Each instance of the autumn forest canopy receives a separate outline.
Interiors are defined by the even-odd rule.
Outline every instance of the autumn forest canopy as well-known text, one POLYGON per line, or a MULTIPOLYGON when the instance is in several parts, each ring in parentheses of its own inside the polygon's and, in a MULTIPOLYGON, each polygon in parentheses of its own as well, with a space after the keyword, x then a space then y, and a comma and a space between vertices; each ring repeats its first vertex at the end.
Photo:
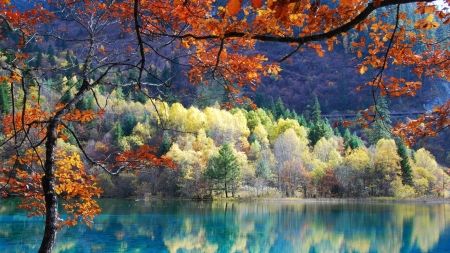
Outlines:
MULTIPOLYGON (((24 198, 20 207, 30 210, 30 215, 45 216, 45 230, 40 252, 51 252, 58 228, 83 222, 89 224, 101 210, 94 199, 103 196, 142 196, 146 194, 195 198, 209 198, 216 195, 235 196, 237 192, 250 196, 347 197, 389 196, 408 197, 447 195, 448 173, 424 147, 423 140, 447 136, 450 107, 448 85, 450 78, 449 1, 385 0, 326 0, 246 0, 96 1, 84 0, 18 1, 0 0, 0 157, 0 191, 4 197, 18 195, 24 198), (406 119, 391 118, 390 107, 398 111, 415 112, 406 119), (350 118, 327 119, 321 111, 349 114, 350 118), (57 207, 60 200, 69 218, 62 220, 57 207)), ((439 160, 445 162, 448 146, 435 144, 439 160)))

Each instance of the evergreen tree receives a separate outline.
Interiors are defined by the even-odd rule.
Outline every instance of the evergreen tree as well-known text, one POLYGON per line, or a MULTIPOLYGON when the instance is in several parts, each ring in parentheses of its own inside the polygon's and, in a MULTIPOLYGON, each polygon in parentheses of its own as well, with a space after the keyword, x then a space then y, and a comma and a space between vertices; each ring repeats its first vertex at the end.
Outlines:
POLYGON ((348 128, 345 128, 344 134, 343 137, 345 142, 348 142, 350 140, 351 136, 351 134, 348 128))
POLYGON ((413 186, 413 181, 412 170, 411 166, 409 162, 409 158, 407 150, 407 148, 404 143, 403 140, 399 140, 397 144, 397 152, 398 154, 402 159, 400 163, 401 169, 402 183, 405 185, 413 186))
POLYGON ((8 114, 11 110, 11 99, 9 89, 6 83, 0 83, 0 114, 8 114))
POLYGON ((60 103, 64 104, 67 103, 72 100, 73 97, 72 90, 70 89, 68 90, 61 96, 60 103))
POLYGON ((300 125, 306 127, 308 124, 304 116, 302 115, 301 115, 297 117, 297 121, 298 121, 300 125))
POLYGON ((311 122, 311 126, 308 135, 308 139, 309 139, 312 146, 314 146, 321 138, 326 137, 324 138, 329 138, 333 136, 333 131, 331 127, 327 122, 327 121, 321 119, 316 123, 311 122))
POLYGON ((139 103, 145 104, 148 100, 149 99, 144 93, 140 91, 136 91, 136 101, 141 102, 139 103))
POLYGON ((173 143, 168 131, 165 131, 163 135, 162 141, 161 142, 158 148, 158 150, 157 154, 159 157, 166 154, 170 149, 173 143))
POLYGON ((261 92, 256 92, 254 102, 259 108, 265 108, 267 107, 266 98, 265 100, 264 94, 260 93, 261 92))
POLYGON ((338 137, 342 137, 340 131, 338 130, 340 129, 336 127, 335 129, 334 127, 334 135, 338 137))
POLYGON ((364 142, 354 133, 352 135, 347 127, 344 132, 344 137, 343 135, 344 143, 344 147, 346 151, 348 148, 355 149, 359 147, 363 147, 364 146, 364 142))
POLYGON ((296 112, 295 109, 292 109, 291 114, 291 118, 294 119, 298 120, 299 116, 296 112))
POLYGON ((316 94, 314 94, 314 98, 313 108, 312 106, 313 111, 311 117, 311 122, 315 124, 317 124, 320 120, 321 122, 321 113, 320 104, 318 100, 318 98, 316 94))
POLYGON ((43 61, 44 57, 42 52, 40 49, 39 52, 37 54, 35 62, 34 67, 37 68, 41 67, 43 65, 43 61))
POLYGON ((261 179, 268 180, 270 177, 270 169, 268 161, 264 159, 260 159, 257 163, 255 171, 255 177, 258 178, 263 178, 261 179))
POLYGON ((279 120, 278 119, 283 117, 285 112, 285 109, 284 104, 281 98, 279 97, 277 100, 276 104, 275 102, 275 108, 273 113, 274 113, 275 120, 279 120))
POLYGON ((364 142, 354 133, 350 138, 345 148, 346 150, 349 146, 351 149, 355 149, 361 147, 365 146, 364 145, 364 142))
POLYGON ((220 148, 218 156, 214 156, 209 160, 207 169, 205 172, 206 177, 210 179, 217 185, 224 189, 226 198, 228 198, 228 191, 231 190, 233 196, 234 194, 234 190, 240 178, 240 173, 236 157, 234 156, 233 151, 229 144, 226 143, 220 148))
POLYGON ((269 109, 275 121, 276 121, 277 117, 276 119, 276 108, 275 103, 272 97, 271 97, 270 101, 269 106, 270 109, 269 109))
POLYGON ((123 121, 123 125, 122 127, 124 136, 130 136, 132 133, 133 128, 135 127, 137 123, 138 123, 136 118, 132 115, 131 114, 127 114, 124 119, 123 121))
POLYGON ((282 116, 284 119, 289 119, 293 118, 290 110, 287 108, 284 112, 282 116))
POLYGON ((116 97, 118 100, 122 100, 126 97, 125 96, 123 92, 122 87, 118 87, 116 90, 116 97))
POLYGON ((377 104, 375 108, 375 121, 372 125, 372 129, 367 130, 367 134, 369 139, 369 144, 372 145, 376 144, 380 139, 391 139, 391 135, 390 131, 391 123, 388 107, 387 101, 385 97, 380 97, 377 104))
POLYGON ((99 90, 100 94, 105 95, 105 93, 107 90, 106 86, 104 84, 100 84, 98 87, 98 92, 99 90))
POLYGON ((258 139, 256 134, 252 132, 249 138, 249 143, 251 144, 257 140, 258 139))
POLYGON ((114 140, 116 145, 118 146, 118 145, 120 141, 123 137, 124 135, 122 127, 120 122, 116 122, 114 132, 114 140))
POLYGON ((93 110, 95 108, 95 104, 93 95, 92 94, 88 94, 81 100, 76 104, 76 108, 80 110, 81 111, 93 110))
POLYGON ((331 138, 334 134, 334 133, 333 129, 329 123, 328 119, 324 119, 323 121, 322 119, 326 133, 325 131, 325 137, 327 138, 331 138))

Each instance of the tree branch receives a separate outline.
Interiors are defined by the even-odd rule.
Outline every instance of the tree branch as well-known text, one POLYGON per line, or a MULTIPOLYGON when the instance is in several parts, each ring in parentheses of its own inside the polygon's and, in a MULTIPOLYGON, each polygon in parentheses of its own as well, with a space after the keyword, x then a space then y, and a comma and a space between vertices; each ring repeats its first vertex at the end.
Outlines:
POLYGON ((350 30, 367 18, 374 10, 384 7, 395 5, 399 5, 411 3, 424 2, 433 2, 436 0, 426 0, 422 1, 414 0, 386 0, 381 2, 378 6, 375 6, 374 3, 369 3, 363 11, 354 18, 347 23, 328 32, 307 36, 300 37, 292 36, 278 36, 258 34, 249 36, 249 34, 244 32, 227 32, 222 35, 212 35, 200 36, 193 34, 174 35, 170 35, 164 34, 165 36, 178 38, 181 39, 188 38, 192 38, 198 40, 203 40, 223 38, 237 38, 248 37, 251 39, 267 42, 295 43, 299 43, 299 46, 309 42, 322 41, 337 36, 350 30))

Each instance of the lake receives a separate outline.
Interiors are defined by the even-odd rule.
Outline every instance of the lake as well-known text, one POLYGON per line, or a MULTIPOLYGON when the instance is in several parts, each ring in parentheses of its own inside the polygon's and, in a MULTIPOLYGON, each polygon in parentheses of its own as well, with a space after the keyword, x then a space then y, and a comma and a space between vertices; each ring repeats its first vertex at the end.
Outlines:
MULTIPOLYGON (((200 202, 178 201, 153 201, 99 200, 104 212, 95 218, 93 228, 82 225, 64 229, 58 232, 58 240, 53 252, 218 252, 390 252, 450 252, 450 204, 355 203, 291 202, 200 202)), ((40 244, 43 227, 43 218, 26 218, 26 211, 15 209, 18 199, 0 199, 0 252, 36 252, 40 244)))

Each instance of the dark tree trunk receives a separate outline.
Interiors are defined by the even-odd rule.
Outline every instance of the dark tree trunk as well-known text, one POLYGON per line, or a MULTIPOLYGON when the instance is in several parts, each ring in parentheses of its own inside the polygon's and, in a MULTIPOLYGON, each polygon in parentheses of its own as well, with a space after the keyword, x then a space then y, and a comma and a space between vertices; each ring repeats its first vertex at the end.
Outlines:
POLYGON ((53 247, 55 242, 58 228, 58 202, 57 195, 55 191, 55 178, 54 174, 55 168, 55 151, 57 136, 56 130, 59 123, 59 118, 52 118, 48 126, 47 131, 47 140, 45 145, 46 149, 46 158, 44 168, 45 174, 42 179, 42 184, 45 202, 46 212, 44 236, 40 246, 39 253, 51 253, 53 247))
POLYGON ((225 191, 226 197, 227 199, 228 197, 227 184, 225 180, 225 185, 224 183, 225 187, 225 191))
POLYGON ((54 190, 55 186, 54 178, 52 177, 44 176, 42 179, 42 184, 45 195, 46 216, 45 223, 45 229, 43 239, 38 253, 51 253, 56 239, 57 230, 58 228, 57 224, 58 214, 58 203, 57 196, 54 190))

